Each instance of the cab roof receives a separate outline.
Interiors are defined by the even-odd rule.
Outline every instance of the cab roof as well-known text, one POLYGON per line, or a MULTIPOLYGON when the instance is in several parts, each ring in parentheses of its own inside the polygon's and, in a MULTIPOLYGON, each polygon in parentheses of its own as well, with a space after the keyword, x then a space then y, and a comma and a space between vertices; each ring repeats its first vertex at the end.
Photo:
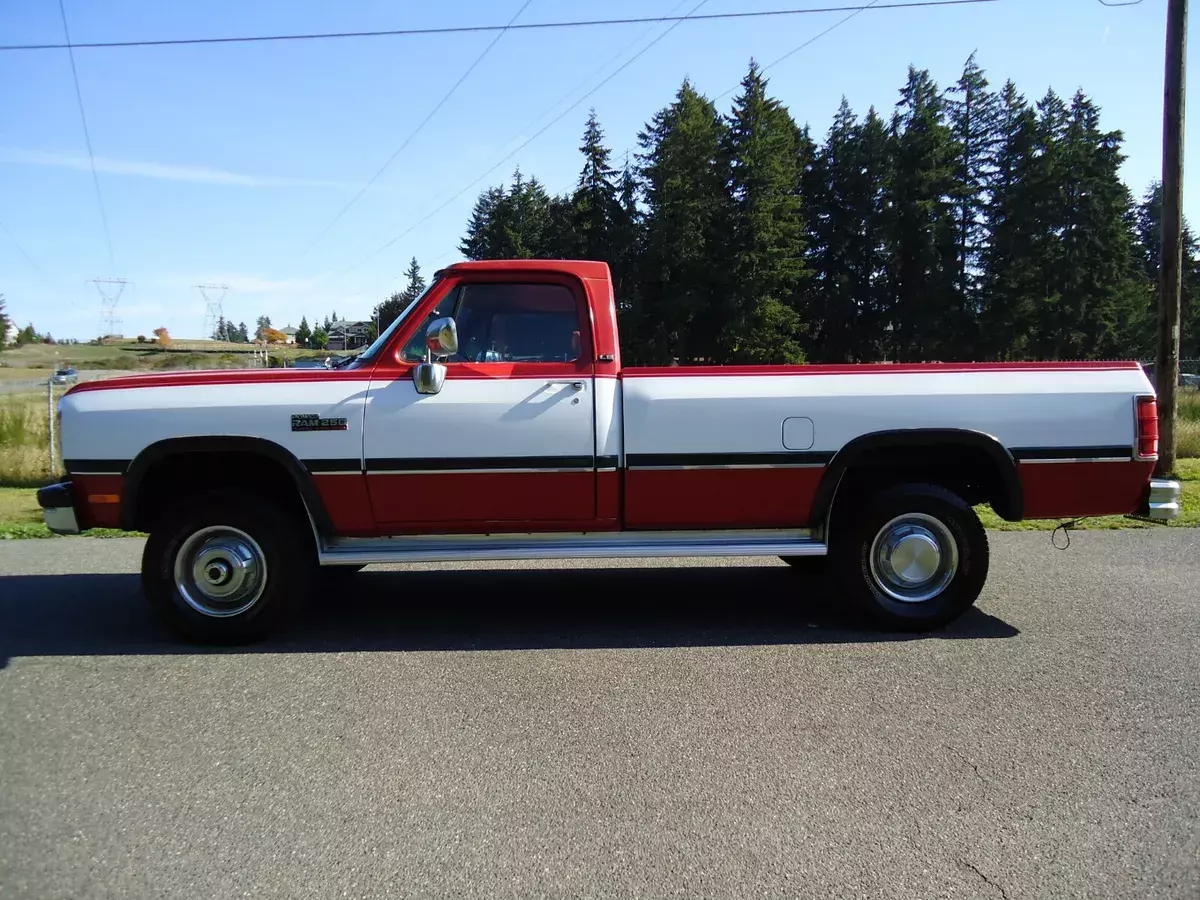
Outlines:
POLYGON ((510 259, 506 260, 491 260, 465 261, 452 264, 441 269, 441 273, 480 271, 531 272, 553 272, 566 273, 580 278, 599 279, 606 279, 610 277, 610 271, 607 263, 602 261, 546 259, 510 259))

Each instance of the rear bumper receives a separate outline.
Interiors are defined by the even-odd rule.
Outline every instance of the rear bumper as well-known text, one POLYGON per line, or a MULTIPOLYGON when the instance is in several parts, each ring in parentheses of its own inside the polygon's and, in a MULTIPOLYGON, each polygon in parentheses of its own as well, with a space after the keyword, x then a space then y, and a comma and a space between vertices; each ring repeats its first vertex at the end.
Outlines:
POLYGON ((1151 479, 1147 500, 1141 513, 1152 520, 1166 521, 1174 519, 1180 515, 1182 490, 1180 481, 1167 479, 1151 479))
POLYGON ((75 501, 71 481, 64 481, 40 489, 37 493, 38 502, 43 511, 43 517, 46 525, 53 533, 71 535, 81 533, 75 506, 75 501))

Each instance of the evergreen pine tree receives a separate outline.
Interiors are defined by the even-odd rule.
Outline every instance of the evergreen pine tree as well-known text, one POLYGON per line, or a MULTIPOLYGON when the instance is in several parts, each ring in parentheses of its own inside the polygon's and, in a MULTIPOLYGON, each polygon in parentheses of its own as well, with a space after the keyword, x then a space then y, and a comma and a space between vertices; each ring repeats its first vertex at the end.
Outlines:
POLYGON ((1036 113, 1010 79, 1001 90, 995 168, 986 214, 987 243, 982 252, 981 295, 981 354, 988 358, 1003 360, 1027 359, 1036 352, 1033 343, 1046 288, 1038 258, 1046 244, 1040 224, 1046 204, 1046 160, 1037 154, 1040 138, 1036 113))
POLYGON ((417 260, 414 256, 404 274, 407 281, 402 291, 396 292, 376 306, 372 313, 372 325, 376 324, 380 332, 386 330, 392 323, 425 289, 426 285, 417 260))
POLYGON ((467 226, 466 235, 458 248, 468 260, 478 260, 495 257, 490 244, 492 221, 498 207, 505 197, 503 187, 494 187, 484 190, 477 199, 467 226))
POLYGON ((806 182, 812 232, 811 263, 814 273, 810 292, 815 331, 813 344, 822 362, 875 361, 885 356, 883 326, 887 319, 885 273, 886 269, 885 192, 890 145, 885 125, 873 108, 860 124, 844 97, 824 144, 815 158, 811 176, 806 182))
POLYGON ((572 194, 565 193, 548 198, 547 221, 541 256, 546 258, 573 259, 584 256, 575 228, 574 217, 574 204, 572 194))
POLYGON ((994 172, 997 149, 1000 142, 1000 100, 992 90, 973 53, 968 57, 960 80, 948 91, 951 132, 957 153, 954 197, 957 238, 957 292, 962 305, 959 314, 960 342, 975 345, 973 337, 981 306, 979 286, 983 251, 987 238, 985 215, 994 172))
POLYGON ((1038 336, 1041 354, 1047 358, 1091 358, 1122 354, 1121 337, 1136 329, 1137 317, 1144 314, 1145 298, 1134 278, 1134 236, 1132 232, 1132 199, 1118 173, 1125 156, 1120 152, 1121 132, 1101 132, 1098 109, 1079 91, 1067 107, 1049 95, 1043 106, 1043 135, 1049 143, 1044 149, 1055 181, 1049 223, 1051 233, 1059 239, 1053 253, 1043 258, 1048 264, 1042 275, 1052 287, 1054 302, 1044 308, 1038 336))
POLYGON ((407 301, 410 302, 418 297, 426 289, 426 283, 424 278, 421 274, 419 265, 415 256, 411 258, 410 263, 404 274, 405 278, 407 279, 405 288, 403 292, 407 301))
POLYGON ((657 112, 639 135, 646 213, 646 231, 640 297, 649 330, 643 338, 653 346, 653 358, 661 362, 718 360, 720 333, 724 323, 713 306, 721 291, 716 281, 729 266, 728 201, 722 147, 724 126, 714 104, 685 80, 671 105, 657 112))
POLYGON ((894 317, 891 323, 898 361, 914 361, 959 357, 957 337, 959 302, 956 288, 957 228, 952 204, 956 185, 954 169, 957 152, 945 115, 944 103, 929 73, 911 66, 891 125, 894 160, 890 169, 891 218, 890 235, 892 264, 889 278, 894 296, 894 317))
MULTIPOLYGON (((1138 346, 1155 348, 1157 337, 1157 309, 1160 286, 1160 267, 1162 244, 1162 183, 1156 179, 1148 188, 1137 208, 1135 226, 1137 234, 1136 252, 1148 294, 1147 307, 1138 346)), ((1185 218, 1183 230, 1183 257, 1181 287, 1181 339, 1180 354, 1182 358, 1194 358, 1200 355, 1200 244, 1185 218)))
POLYGON ((782 104, 766 95, 766 83, 757 64, 752 60, 724 132, 724 157, 729 160, 730 251, 727 323, 721 332, 722 356, 730 361, 770 363, 801 363, 805 358, 799 342, 805 325, 794 304, 806 273, 803 210, 799 190, 801 175, 798 165, 799 130, 782 104))
POLYGON ((302 347, 307 347, 311 338, 312 333, 305 316, 303 315, 296 332, 295 338, 298 345, 302 347))
POLYGON ((602 260, 614 266, 615 256, 613 243, 615 226, 620 213, 617 187, 615 183, 616 173, 609 164, 610 151, 603 143, 603 135, 593 109, 589 114, 580 150, 586 160, 572 199, 571 224, 579 257, 586 259, 602 260))

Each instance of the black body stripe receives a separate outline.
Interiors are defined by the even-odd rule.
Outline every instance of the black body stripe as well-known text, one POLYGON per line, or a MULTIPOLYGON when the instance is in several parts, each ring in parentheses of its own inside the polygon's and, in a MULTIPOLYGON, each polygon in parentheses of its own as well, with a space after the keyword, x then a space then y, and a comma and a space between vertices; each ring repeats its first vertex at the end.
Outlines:
POLYGON ((630 454, 626 456, 627 467, 671 467, 692 466, 696 467, 745 466, 751 465, 772 466, 803 465, 827 465, 835 455, 831 452, 801 452, 731 453, 638 454, 630 454))
POLYGON ((360 458, 346 458, 344 459, 310 459, 301 461, 306 469, 311 473, 317 474, 325 472, 358 472, 362 470, 360 458))
POLYGON ((592 469, 594 465, 594 456, 580 456, 477 457, 391 458, 375 458, 367 460, 367 470, 374 472, 485 470, 523 469, 537 470, 563 469, 567 468, 592 469))
POLYGON ((600 456, 596 457, 596 469, 610 469, 618 467, 619 456, 615 455, 611 455, 609 456, 600 456))
POLYGON ((131 464, 131 460, 125 459, 71 459, 63 461, 64 467, 69 474, 92 474, 125 473, 131 464))
POLYGON ((1037 447, 1011 448, 1012 455, 1018 461, 1043 460, 1083 459, 1118 458, 1132 458, 1133 452, 1131 446, 1110 446, 1108 447, 1037 447))

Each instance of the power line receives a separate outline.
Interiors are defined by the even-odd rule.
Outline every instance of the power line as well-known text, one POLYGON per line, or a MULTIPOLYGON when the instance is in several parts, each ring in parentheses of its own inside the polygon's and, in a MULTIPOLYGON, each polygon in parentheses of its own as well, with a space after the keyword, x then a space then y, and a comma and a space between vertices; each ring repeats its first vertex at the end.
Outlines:
POLYGON ((69 306, 82 309, 83 305, 80 300, 73 296, 60 285, 54 282, 46 272, 31 256, 8 227, 0 220, 0 230, 2 230, 25 260, 46 286, 56 295, 65 298, 69 306))
POLYGON ((997 2, 999 0, 910 0, 879 6, 870 4, 706 14, 702 16, 663 16, 545 22, 510 25, 480 25, 342 32, 198 38, 55 44, 0 45, 0 51, 35 51, 61 49, 98 49, 190 45, 314 40, 379 37, 434 35, 519 30, 536 30, 672 22, 676 25, 686 20, 701 21, 759 18, 842 12, 866 9, 891 9, 962 5, 997 2))
POLYGON ((58 291, 59 289, 52 281, 46 273, 34 260, 4 223, 0 220, 0 227, 18 251, 24 258, 31 268, 51 290, 58 291))
POLYGON ((506 31, 533 1, 526 0, 509 22, 486 47, 460 77, 450 89, 380 168, 333 219, 301 253, 301 257, 305 256, 336 224, 342 217, 364 194, 420 132, 453 95, 458 88, 503 36, 506 31))
MULTIPOLYGON (((618 59, 634 46, 654 28, 650 27, 644 30, 633 40, 628 43, 563 95, 549 107, 532 123, 516 135, 518 137, 539 124, 545 116, 553 112, 558 106, 610 65, 614 61, 618 59)), ((670 16, 679 8, 685 4, 688 0, 679 0, 665 15, 670 16)))
MULTIPOLYGON (((879 0, 873 0, 865 6, 854 10, 844 17, 769 64, 760 71, 765 72, 804 49, 866 10, 874 8, 883 8, 875 6, 879 0)), ((712 99, 717 100, 722 99, 736 89, 738 84, 712 99)))
POLYGON ((63 0, 59 0, 59 6, 64 32, 67 42, 65 46, 68 52, 75 91, 91 168, 92 177, 109 256, 110 267, 115 268, 115 263, 112 242, 95 165, 93 150, 78 78, 63 0))
POLYGON ((421 219, 368 255, 338 274, 343 275, 367 262, 409 234, 452 203, 539 137, 625 69, 669 34, 693 13, 708 1, 700 0, 687 15, 680 17, 663 17, 663 20, 674 20, 670 27, 666 28, 654 39, 566 109, 487 170, 421 219))

